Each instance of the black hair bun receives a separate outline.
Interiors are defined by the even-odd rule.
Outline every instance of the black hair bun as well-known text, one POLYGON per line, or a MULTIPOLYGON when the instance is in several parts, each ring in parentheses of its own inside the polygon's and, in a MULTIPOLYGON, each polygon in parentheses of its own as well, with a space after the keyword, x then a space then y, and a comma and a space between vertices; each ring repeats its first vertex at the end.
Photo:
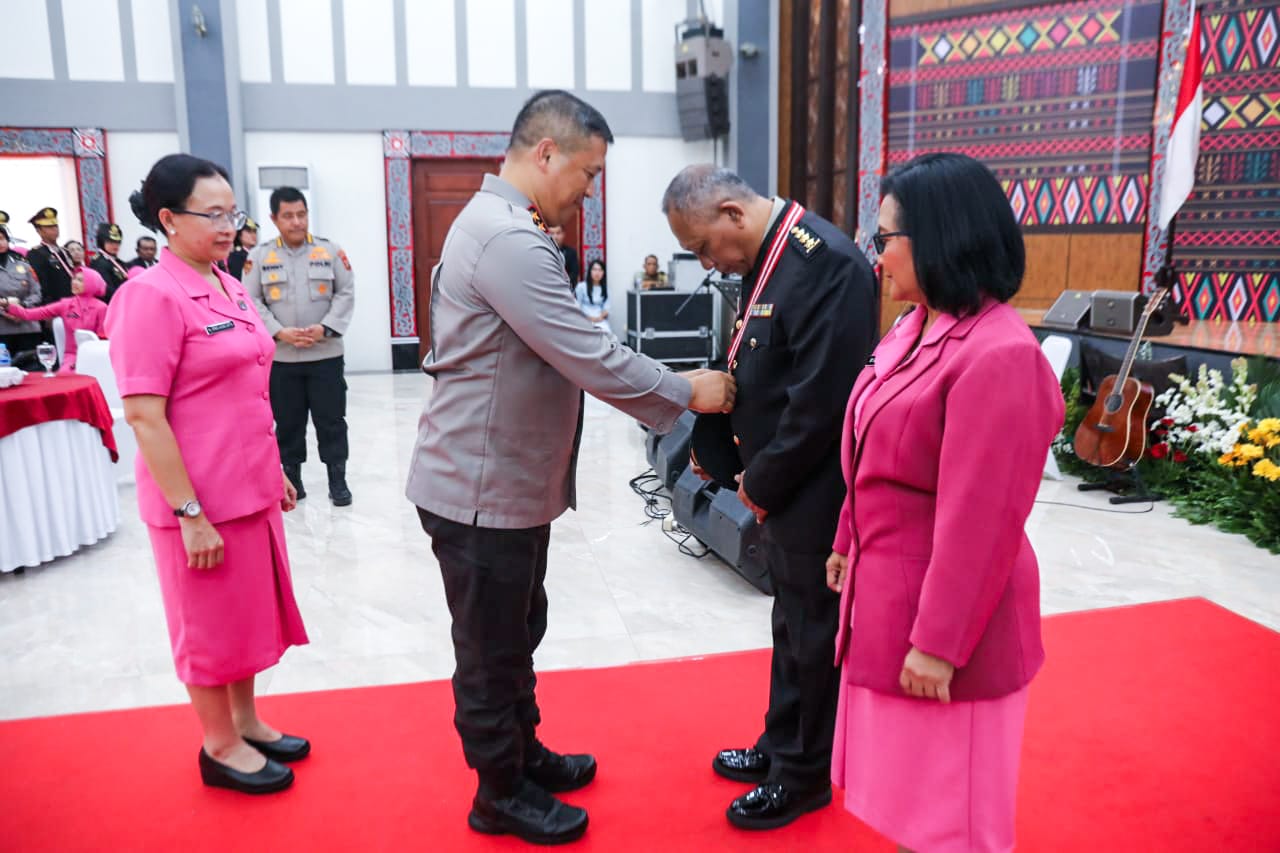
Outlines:
POLYGON ((149 211, 142 190, 133 192, 129 197, 129 202, 132 212, 140 223, 146 228, 154 232, 159 232, 161 227, 155 216, 149 211))

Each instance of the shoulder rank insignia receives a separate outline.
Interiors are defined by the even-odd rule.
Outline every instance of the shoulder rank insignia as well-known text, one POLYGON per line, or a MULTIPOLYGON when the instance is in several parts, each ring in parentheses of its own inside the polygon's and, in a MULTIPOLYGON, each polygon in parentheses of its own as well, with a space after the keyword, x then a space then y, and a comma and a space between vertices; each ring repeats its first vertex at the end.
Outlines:
POLYGON ((547 234, 548 229, 539 211, 535 205, 529 205, 528 210, 534 224, 538 229, 547 234))
POLYGON ((792 245, 802 252, 806 258, 810 257, 823 246, 824 242, 810 231, 801 225, 797 224, 790 230, 790 238, 792 245))

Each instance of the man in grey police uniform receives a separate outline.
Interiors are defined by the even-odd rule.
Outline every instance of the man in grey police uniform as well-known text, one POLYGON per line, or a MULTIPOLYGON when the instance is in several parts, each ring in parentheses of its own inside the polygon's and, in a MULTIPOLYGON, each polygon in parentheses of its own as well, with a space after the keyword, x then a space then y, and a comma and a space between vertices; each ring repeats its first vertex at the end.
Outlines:
POLYGON ((242 281, 277 344, 270 380, 270 394, 282 464, 300 499, 305 497, 300 468, 306 457, 306 420, 309 411, 315 427, 320 458, 327 468, 330 500, 338 507, 352 504, 352 496, 344 477, 348 453, 343 336, 350 325, 354 304, 353 275, 348 257, 335 242, 310 234, 307 200, 295 187, 279 187, 270 196, 271 219, 279 231, 279 236, 257 246, 245 262, 242 281))
POLYGON ((601 113, 571 94, 554 90, 533 95, 517 116, 500 176, 490 175, 451 225, 431 285, 432 354, 423 369, 436 380, 421 420, 406 491, 416 506, 441 568, 455 648, 455 722, 467 761, 480 778, 467 823, 477 832, 514 834, 528 841, 551 843, 575 840, 586 830, 587 813, 552 796, 588 784, 597 770, 592 755, 557 755, 539 742, 533 655, 547 628, 546 574, 550 523, 575 503, 575 469, 582 424, 583 390, 664 433, 684 410, 726 412, 732 409, 734 382, 726 373, 702 370, 678 375, 620 345, 586 319, 572 295, 561 255, 546 229, 574 217, 602 169, 612 135, 601 113))

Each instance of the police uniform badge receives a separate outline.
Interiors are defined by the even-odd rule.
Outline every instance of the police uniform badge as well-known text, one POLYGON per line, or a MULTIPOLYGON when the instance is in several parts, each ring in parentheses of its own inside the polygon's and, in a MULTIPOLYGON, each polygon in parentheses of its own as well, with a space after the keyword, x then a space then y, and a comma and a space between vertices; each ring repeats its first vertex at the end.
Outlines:
POLYGON ((531 216, 532 220, 536 227, 544 233, 549 232, 545 222, 536 206, 531 205, 527 208, 531 216))
POLYGON ((798 223, 790 229, 790 243, 796 248, 807 258, 811 257, 826 244, 808 229, 798 223))
POLYGON ((339 250, 337 254, 345 269, 349 272, 353 269, 348 257, 344 250, 339 250))
POLYGON ((273 301, 281 299, 282 291, 277 285, 276 287, 271 287, 269 293, 270 297, 273 301))
POLYGON ((756 318, 771 318, 773 313, 774 307, 773 303, 758 303, 750 306, 749 317, 756 318))
POLYGON ((242 274, 246 274, 250 272, 253 268, 254 264, 251 258, 246 258, 244 262, 242 274))

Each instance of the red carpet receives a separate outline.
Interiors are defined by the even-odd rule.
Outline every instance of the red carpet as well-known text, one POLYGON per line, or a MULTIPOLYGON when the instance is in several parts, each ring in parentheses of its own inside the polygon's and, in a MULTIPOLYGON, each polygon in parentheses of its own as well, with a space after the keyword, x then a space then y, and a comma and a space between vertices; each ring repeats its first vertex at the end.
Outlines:
MULTIPOLYGON (((262 703, 270 720, 314 739, 316 753, 297 767, 299 781, 286 793, 258 799, 201 787, 197 774, 198 726, 185 705, 0 723, 0 851, 503 850, 529 849, 515 840, 474 835, 463 821, 474 786, 452 729, 449 684, 439 682, 266 698, 262 703)), ((1053 617, 1044 622, 1050 661, 1032 689, 1019 804, 1019 848, 1030 851, 1280 851, 1280 636, 1204 601, 1195 599, 1053 617)), ((556 749, 595 749, 602 769, 595 784, 565 798, 590 809, 592 826, 575 849, 599 851, 889 851, 894 847, 837 806, 809 816, 780 831, 756 835, 733 831, 722 811, 744 787, 715 777, 708 765, 717 748, 751 742, 760 724, 766 696, 767 654, 752 653, 600 670, 550 672, 540 678, 544 739, 556 749)))

